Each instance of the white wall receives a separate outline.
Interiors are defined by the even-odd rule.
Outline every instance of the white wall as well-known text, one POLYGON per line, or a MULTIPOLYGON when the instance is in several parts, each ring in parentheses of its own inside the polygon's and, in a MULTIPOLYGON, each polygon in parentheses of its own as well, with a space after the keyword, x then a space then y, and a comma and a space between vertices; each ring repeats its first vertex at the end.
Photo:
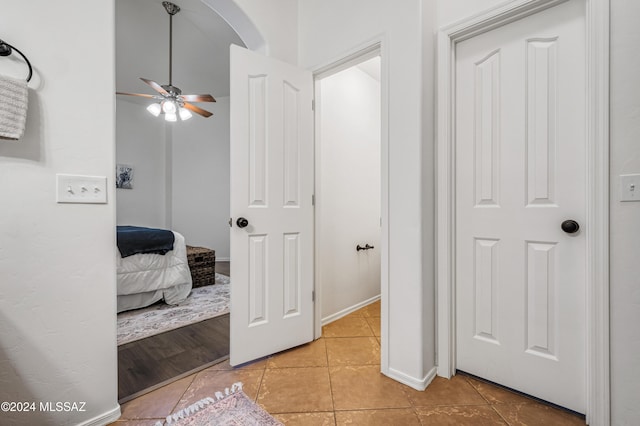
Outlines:
POLYGON ((320 225, 319 231, 316 235, 316 243, 319 250, 319 286, 321 290, 321 316, 324 322, 339 313, 380 295, 380 195, 381 191, 380 160, 380 83, 355 66, 319 81, 320 88, 319 113, 319 154, 316 160, 318 167, 316 219, 320 225), (376 249, 356 252, 356 245, 372 244, 376 249))
MULTIPOLYGON (((59 205, 54 202, 55 173, 82 173, 107 176, 114 182, 114 37, 113 0, 100 3, 68 0, 64 9, 46 0, 4 2, 0 22, 5 40, 21 48, 33 62, 37 73, 31 85, 28 130, 20 142, 0 141, 0 195, 4 201, 0 213, 0 384, 1 400, 87 401, 87 412, 63 414, 3 415, 2 424, 76 424, 116 409, 115 294, 115 191, 110 188, 108 205, 59 205)), ((300 63, 309 67, 327 62, 380 33, 387 35, 390 87, 389 126, 391 192, 391 295, 397 300, 390 307, 396 326, 391 323, 389 365, 413 379, 421 377, 432 364, 432 305, 425 302, 434 285, 420 267, 421 260, 432 262, 433 255, 424 242, 432 216, 426 200, 421 178, 429 177, 433 164, 420 165, 420 157, 432 149, 432 141, 420 125, 430 119, 428 88, 420 112, 420 89, 433 77, 428 56, 420 66, 420 51, 428 52, 429 36, 420 47, 420 26, 427 36, 431 26, 426 13, 421 24, 419 2, 407 0, 400 8, 397 2, 372 1, 302 0, 299 9, 299 26, 294 19, 281 20, 277 12, 292 14, 294 0, 255 2, 240 0, 258 26, 267 29, 271 54, 291 62, 300 30, 300 63), (425 314, 421 329, 406 327, 425 314), (272 8, 273 13, 254 15, 261 7, 272 8)), ((637 401, 640 373, 635 356, 640 350, 636 265, 640 227, 636 204, 619 204, 613 189, 611 205, 612 369, 613 424, 632 425, 640 417, 637 401)), ((638 6, 634 0, 612 0, 612 82, 611 175, 639 171, 637 85, 631 84, 640 73, 638 61, 638 6)), ((438 2, 438 25, 449 24, 500 0, 444 0, 438 2)), ((26 72, 20 60, 0 57, 0 73, 17 76, 26 72)), ((434 2, 422 1, 423 13, 434 2)))
POLYGON ((183 234, 188 245, 208 247, 214 249, 218 260, 229 260, 230 252, 228 227, 230 191, 229 160, 229 97, 217 97, 217 103, 204 106, 215 115, 206 119, 196 115, 188 121, 168 124, 146 112, 145 104, 117 99, 116 152, 117 162, 132 165, 134 169, 133 190, 117 189, 117 224, 169 228, 183 234))
POLYGON ((228 260, 230 255, 229 241, 230 235, 228 223, 230 210, 229 130, 230 132, 229 97, 217 97, 217 103, 206 106, 214 115, 209 118, 194 117, 181 125, 173 126, 172 154, 172 173, 173 177, 172 200, 172 228, 184 235, 189 245, 209 247, 215 250, 217 260, 228 260))
POLYGON ((116 189, 117 207, 117 224, 154 227, 164 228, 168 226, 167 203, 166 130, 165 124, 146 111, 146 104, 139 102, 132 102, 123 97, 118 97, 116 104, 116 162, 133 166, 133 189, 116 189))
MULTIPOLYGON (((0 412, 0 423, 15 425, 75 425, 96 417, 118 415, 117 393, 115 249, 114 160, 114 1, 92 2, 69 0, 63 6, 46 0, 3 2, 0 24, 3 39, 21 49, 33 63, 35 75, 30 85, 27 131, 19 142, 0 141, 0 293, 0 401, 52 401, 85 402, 85 412, 0 412), (108 205, 57 204, 55 200, 56 173, 98 175, 108 177, 108 205)), ((13 56, 0 59, 0 75, 26 76, 25 63, 13 56)))
POLYGON ((234 0, 249 17, 263 36, 267 41, 267 55, 292 64, 298 64, 298 16, 299 0, 264 0, 260 1, 250 0, 234 0))
POLYGON ((611 0, 611 66, 610 70, 611 86, 611 132, 611 155, 610 159, 611 171, 610 247, 611 305, 611 369, 612 425, 637 425, 640 418, 639 396, 640 392, 640 283, 637 269, 640 247, 640 203, 619 202, 619 184, 618 175, 640 173, 640 86, 637 82, 640 74, 640 58, 638 54, 640 43, 640 3, 636 0, 611 0))
MULTIPOLYGON (((640 393, 640 368, 638 362, 640 346, 640 283, 637 278, 638 255, 640 251, 640 203, 619 203, 618 175, 640 173, 640 117, 638 106, 640 95, 640 85, 635 83, 640 72, 640 57, 636 54, 640 43, 640 27, 636 24, 640 18, 640 3, 635 0, 611 0, 611 42, 610 93, 611 97, 610 164, 611 194, 610 207, 610 255, 611 371, 612 425, 636 425, 640 416, 638 397, 640 393)), ((444 26, 481 11, 486 8, 504 3, 504 0, 447 0, 438 2, 438 26, 444 26)))
MULTIPOLYGON (((68 0, 63 8, 49 0, 5 1, 0 19, 4 39, 20 48, 33 62, 36 74, 31 84, 28 129, 20 142, 0 141, 0 195, 4 201, 0 213, 0 381, 0 399, 6 401, 53 401, 86 402, 84 412, 58 413, 1 413, 0 423, 20 425, 47 424, 66 425, 85 424, 98 417, 97 425, 118 416, 117 393, 115 239, 116 212, 114 203, 115 135, 115 38, 114 1, 92 2, 68 0), (105 205, 64 205, 55 203, 55 173, 74 173, 108 176, 109 203, 105 205)), ((27 75, 23 63, 12 57, 0 59, 0 73, 15 76, 27 75)), ((295 34, 290 34, 292 40, 282 44, 297 43, 295 34)), ((275 49, 279 42, 268 40, 275 49)), ((271 27, 275 28, 278 21, 274 17, 271 27)))
POLYGON ((426 285, 422 293, 422 317, 421 321, 425 335, 423 342, 423 370, 428 371, 435 363, 436 337, 436 293, 435 289, 436 275, 435 222, 436 218, 435 209, 435 160, 436 156, 435 147, 435 106, 436 42, 435 36, 437 8, 436 1, 422 1, 422 74, 421 97, 422 109, 421 113, 422 139, 422 147, 421 158, 423 166, 421 172, 422 216, 422 248, 423 252, 422 267, 423 279, 425 283, 434 283, 433 287, 426 285))
POLYGON ((435 332, 433 318, 423 316, 424 311, 433 312, 434 305, 425 306, 425 295, 434 291, 433 276, 423 276, 423 260, 435 256, 423 242, 423 236, 434 223, 433 211, 423 211, 423 169, 433 169, 433 162, 422 164, 423 145, 428 150, 434 145, 432 135, 423 135, 422 122, 422 81, 432 81, 433 69, 422 64, 422 31, 432 27, 432 22, 422 22, 422 7, 431 7, 433 1, 406 0, 401 3, 381 0, 355 0, 347 2, 336 0, 308 0, 299 3, 299 61, 302 67, 313 68, 329 64, 376 38, 382 38, 383 88, 384 76, 388 75, 388 108, 383 106, 388 118, 388 128, 382 128, 388 135, 388 165, 389 187, 389 280, 388 295, 383 284, 383 314, 382 369, 384 373, 415 387, 423 387, 435 363, 433 353, 435 332), (384 303, 388 304, 388 314, 392 321, 385 318, 384 303))
MULTIPOLYGON (((167 164, 170 159, 167 155, 167 131, 164 124, 149 114, 145 109, 149 102, 147 99, 118 95, 116 99, 116 162, 134 166, 133 189, 116 189, 117 225, 133 225, 165 228, 170 226, 170 212, 167 208, 168 194, 167 164)), ((168 77, 168 16, 161 5, 148 0, 138 1, 118 0, 116 4, 116 89, 123 92, 136 93, 152 93, 151 89, 138 78, 145 77, 165 84, 168 77)))
POLYGON ((440 0, 437 3, 437 21, 439 26, 449 25, 484 11, 490 8, 510 2, 508 0, 440 0))
MULTIPOLYGON (((167 123, 145 111, 150 100, 118 95, 117 103, 116 150, 117 162, 132 165, 134 169, 133 190, 117 189, 117 221, 119 225, 133 225, 167 228, 183 233, 188 245, 203 246, 215 249, 217 260, 229 260, 229 229, 227 224, 229 213, 229 43, 241 43, 239 38, 217 14, 196 0, 180 2, 181 10, 174 18, 174 50, 173 83, 187 93, 212 93, 218 102, 198 105, 214 113, 212 117, 206 118, 196 115, 187 122, 167 123)), ((168 15, 158 1, 142 0, 138 1, 118 0, 116 11, 116 43, 117 87, 121 92, 152 93, 150 89, 139 80, 139 76, 154 79, 161 84, 168 83, 168 15)))

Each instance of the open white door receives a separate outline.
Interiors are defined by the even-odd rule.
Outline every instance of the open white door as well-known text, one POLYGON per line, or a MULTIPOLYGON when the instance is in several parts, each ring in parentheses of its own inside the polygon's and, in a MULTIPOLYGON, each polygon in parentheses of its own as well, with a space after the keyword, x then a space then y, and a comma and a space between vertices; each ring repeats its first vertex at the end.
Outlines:
POLYGON ((231 259, 231 324, 230 363, 234 366, 311 341, 313 336, 313 165, 312 76, 310 72, 237 46, 231 46, 230 114, 231 118, 231 259))

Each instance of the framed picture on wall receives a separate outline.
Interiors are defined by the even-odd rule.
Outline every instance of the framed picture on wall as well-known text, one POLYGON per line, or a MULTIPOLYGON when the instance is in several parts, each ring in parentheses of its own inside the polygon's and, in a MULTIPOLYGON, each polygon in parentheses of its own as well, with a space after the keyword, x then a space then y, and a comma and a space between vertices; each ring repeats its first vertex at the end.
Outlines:
POLYGON ((132 180, 133 182, 133 167, 129 165, 121 164, 116 164, 116 188, 127 189, 133 189, 132 180))

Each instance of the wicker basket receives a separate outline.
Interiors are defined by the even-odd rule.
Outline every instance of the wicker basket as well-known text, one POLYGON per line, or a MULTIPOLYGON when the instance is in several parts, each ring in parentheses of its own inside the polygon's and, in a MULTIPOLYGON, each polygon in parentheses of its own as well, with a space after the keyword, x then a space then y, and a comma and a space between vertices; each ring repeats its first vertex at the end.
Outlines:
POLYGON ((194 288, 209 285, 215 284, 215 251, 211 249, 200 247, 187 246, 187 257, 194 288))

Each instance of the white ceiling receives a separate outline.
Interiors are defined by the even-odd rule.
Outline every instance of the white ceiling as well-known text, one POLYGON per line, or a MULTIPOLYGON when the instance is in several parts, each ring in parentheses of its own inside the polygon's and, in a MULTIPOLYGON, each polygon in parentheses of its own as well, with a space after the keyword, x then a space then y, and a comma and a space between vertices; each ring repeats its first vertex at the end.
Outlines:
POLYGON ((358 68, 379 82, 381 81, 381 66, 380 57, 378 56, 357 65, 358 68))
MULTIPOLYGON (((173 19, 173 85, 178 87, 186 94, 199 93, 207 93, 220 97, 229 95, 229 44, 244 46, 237 34, 219 15, 199 0, 178 0, 174 2, 182 9, 173 19)), ((139 76, 164 84, 169 83, 169 16, 162 5, 162 0, 116 0, 116 87, 118 91, 141 93, 152 93, 152 89, 139 80, 139 76)), ((130 97, 126 100, 135 100, 130 97)))

